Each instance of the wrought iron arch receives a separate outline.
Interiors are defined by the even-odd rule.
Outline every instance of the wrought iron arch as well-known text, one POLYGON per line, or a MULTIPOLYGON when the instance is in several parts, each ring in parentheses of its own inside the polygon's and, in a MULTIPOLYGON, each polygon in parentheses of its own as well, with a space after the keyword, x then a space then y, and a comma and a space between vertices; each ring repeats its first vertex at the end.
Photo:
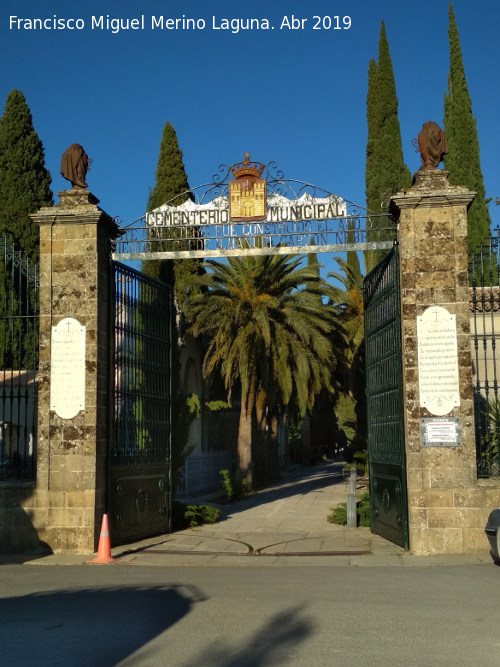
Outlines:
POLYGON ((233 222, 229 213, 229 191, 232 173, 238 165, 220 164, 210 182, 186 190, 153 211, 123 226, 120 237, 114 243, 114 259, 125 260, 198 258, 253 254, 302 254, 314 252, 331 252, 390 249, 396 239, 396 224, 390 214, 374 213, 324 188, 302 180, 286 178, 276 162, 260 163, 253 160, 246 165, 258 165, 265 186, 267 207, 265 219, 233 222))

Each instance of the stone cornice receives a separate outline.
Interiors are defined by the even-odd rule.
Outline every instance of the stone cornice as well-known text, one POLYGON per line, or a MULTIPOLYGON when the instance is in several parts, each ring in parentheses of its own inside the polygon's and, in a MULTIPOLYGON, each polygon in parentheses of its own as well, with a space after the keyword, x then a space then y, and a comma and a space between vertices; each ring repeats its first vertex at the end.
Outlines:
POLYGON ((99 200, 87 190, 70 190, 57 193, 60 199, 58 204, 52 207, 43 207, 37 212, 29 216, 39 226, 57 224, 98 225, 105 226, 111 239, 117 238, 120 234, 120 228, 110 216, 98 206, 99 200))
POLYGON ((448 171, 434 170, 432 171, 419 171, 415 173, 412 187, 396 194, 391 199, 391 207, 399 210, 411 208, 412 209, 418 206, 434 207, 463 206, 467 207, 475 197, 476 193, 469 190, 463 186, 458 186, 450 185, 448 179, 448 171))

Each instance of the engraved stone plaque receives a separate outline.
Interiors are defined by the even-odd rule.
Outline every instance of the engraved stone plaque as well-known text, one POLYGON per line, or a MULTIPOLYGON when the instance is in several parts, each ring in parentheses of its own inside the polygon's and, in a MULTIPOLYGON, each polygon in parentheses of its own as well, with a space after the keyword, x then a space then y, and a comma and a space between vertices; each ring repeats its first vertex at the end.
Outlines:
POLYGON ((456 316, 440 306, 433 306, 426 309, 422 315, 417 318, 418 367, 420 405, 426 408, 431 414, 441 416, 448 414, 453 408, 460 405, 458 356, 457 343, 456 316))
POLYGON ((51 341, 50 407, 61 419, 73 419, 80 411, 85 409, 85 335, 86 329, 75 318, 65 318, 52 328, 51 341))

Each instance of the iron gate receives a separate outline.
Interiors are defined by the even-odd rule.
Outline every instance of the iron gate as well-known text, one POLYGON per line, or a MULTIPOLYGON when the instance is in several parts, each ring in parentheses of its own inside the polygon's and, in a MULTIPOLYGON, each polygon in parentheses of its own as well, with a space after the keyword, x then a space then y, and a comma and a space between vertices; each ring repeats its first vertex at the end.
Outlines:
POLYGON ((37 388, 36 374, 38 366, 38 266, 8 238, 0 237, 0 287, 2 291, 0 302, 0 480, 34 480, 36 476, 36 444, 37 388))
POLYGON ((398 254, 396 245, 391 252, 368 274, 364 281, 365 358, 366 370, 367 412, 371 515, 371 527, 374 532, 407 549, 409 545, 408 532, 405 452, 403 414, 402 359, 398 254))
POLYGON ((171 307, 170 290, 168 286, 120 263, 112 262, 114 310, 112 343, 113 347, 113 398, 111 431, 113 439, 110 456, 109 477, 109 512, 111 519, 110 533, 114 544, 165 532, 171 530, 171 421, 170 380, 171 370, 170 351, 171 307))

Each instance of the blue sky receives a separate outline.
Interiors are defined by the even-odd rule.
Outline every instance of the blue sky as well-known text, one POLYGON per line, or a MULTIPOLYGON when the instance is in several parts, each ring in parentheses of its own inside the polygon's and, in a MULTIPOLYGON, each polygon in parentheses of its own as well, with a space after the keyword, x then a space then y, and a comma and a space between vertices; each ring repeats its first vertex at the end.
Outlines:
MULTIPOLYGON (((149 188, 153 186, 161 132, 166 119, 175 126, 191 187, 209 181, 220 163, 232 164, 241 160, 246 150, 259 162, 276 161, 288 178, 309 181, 362 206, 364 202, 367 68, 370 58, 376 58, 381 19, 385 21, 395 74, 404 156, 411 173, 421 164, 412 143, 426 119, 442 124, 443 98, 448 73, 447 0, 408 2, 392 0, 283 1, 167 0, 89 0, 78 5, 60 0, 4 0, 0 12, 0 98, 2 106, 10 89, 22 89, 32 113, 34 126, 43 144, 54 193, 68 186, 59 174, 60 154, 72 143, 81 143, 93 161, 87 183, 106 211, 128 223, 143 215, 149 188), (10 28, 10 18, 82 18, 84 30, 31 30, 10 28), (90 28, 92 17, 135 18, 145 15, 145 30, 111 31, 90 28), (266 18, 276 29, 233 32, 213 29, 213 16, 218 26, 224 18, 266 18), (205 30, 151 30, 151 16, 183 17, 205 20, 205 30), (314 30, 314 16, 350 16, 350 30, 314 30), (279 30, 284 17, 308 18, 302 30, 279 30)), ((455 0, 453 4, 460 35, 465 69, 478 129, 486 194, 500 197, 498 170, 500 151, 498 112, 500 108, 500 3, 496 0, 455 0)), ((500 206, 490 206, 494 224, 500 224, 500 206)))

